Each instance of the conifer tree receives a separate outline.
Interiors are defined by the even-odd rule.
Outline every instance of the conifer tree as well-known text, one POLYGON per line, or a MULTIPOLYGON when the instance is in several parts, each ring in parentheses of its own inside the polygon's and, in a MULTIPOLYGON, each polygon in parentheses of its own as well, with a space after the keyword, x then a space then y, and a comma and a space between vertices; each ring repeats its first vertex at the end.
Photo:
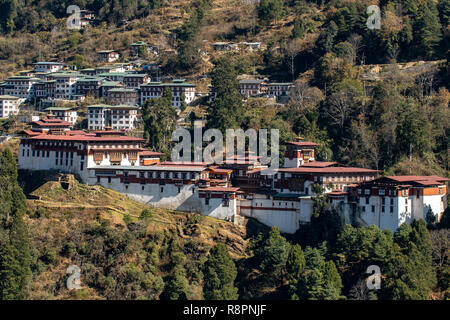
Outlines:
POLYGON ((229 58, 224 57, 217 60, 214 68, 212 72, 212 85, 217 98, 215 100, 208 109, 209 116, 207 126, 209 128, 218 129, 225 133, 225 129, 233 129, 240 128, 243 121, 244 111, 242 104, 242 97, 239 90, 239 85, 237 79, 237 72, 235 67, 231 62, 229 58))
POLYGON ((237 274, 237 269, 230 255, 229 255, 227 247, 223 244, 219 243, 215 247, 211 249, 209 257, 204 266, 204 298, 208 300, 233 300, 238 298, 237 289, 234 284, 237 274))
POLYGON ((28 284, 31 273, 30 264, 31 266, 30 246, 27 227, 23 220, 23 216, 26 210, 26 199, 17 181, 17 170, 15 160, 10 149, 6 149, 0 156, 0 216, 1 220, 0 233, 0 300, 10 300, 25 299, 28 294, 28 284))

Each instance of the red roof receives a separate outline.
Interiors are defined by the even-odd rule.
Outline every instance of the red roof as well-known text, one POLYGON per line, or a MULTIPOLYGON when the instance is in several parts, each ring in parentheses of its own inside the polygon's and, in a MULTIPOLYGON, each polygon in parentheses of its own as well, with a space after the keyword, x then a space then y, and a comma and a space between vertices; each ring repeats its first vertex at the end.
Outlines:
POLYGON ((428 176, 416 176, 412 175, 408 176, 404 175, 405 176, 386 176, 386 178, 401 182, 407 182, 414 181, 414 182, 431 180, 442 181, 450 181, 450 179, 434 175, 428 176))
POLYGON ((287 144, 299 146, 305 147, 309 146, 314 147, 312 146, 317 146, 321 145, 313 142, 305 141, 291 141, 284 143, 287 144))
POLYGON ((24 133, 30 136, 42 135, 41 134, 43 133, 41 132, 37 132, 29 130, 23 130, 24 133))
POLYGON ((203 188, 199 189, 199 192, 205 191, 210 192, 239 192, 240 190, 240 188, 238 187, 209 187, 207 188, 203 188))
POLYGON ((32 122, 33 125, 36 125, 42 127, 47 127, 66 126, 71 126, 73 125, 69 122, 57 119, 43 119, 45 120, 41 120, 32 122))
POLYGON ((342 196, 348 194, 347 192, 339 191, 333 191, 325 194, 328 196, 342 196))
POLYGON ((31 137, 28 139, 33 140, 39 140, 74 141, 88 141, 97 142, 95 141, 113 142, 117 141, 118 142, 128 141, 133 142, 140 142, 145 140, 128 136, 114 136, 110 137, 98 136, 94 136, 86 134, 81 135, 59 135, 39 134, 41 135, 31 137))
POLYGON ((142 156, 150 156, 148 157, 157 156, 161 156, 165 154, 161 153, 160 153, 148 150, 146 150, 139 152, 139 155, 142 156))
POLYGON ((206 162, 173 162, 167 161, 169 162, 164 162, 159 165, 164 166, 199 166, 203 167, 208 165, 208 163, 206 162))
POLYGON ((210 167, 209 169, 214 173, 223 174, 227 174, 233 172, 233 170, 232 169, 228 169, 216 167, 210 167))
POLYGON ((301 166, 304 167, 313 167, 318 168, 329 167, 334 166, 338 164, 337 162, 327 162, 317 161, 313 161, 305 164, 301 166))
POLYGON ((432 185, 441 184, 445 181, 450 181, 450 179, 434 175, 428 176, 416 176, 410 175, 412 176, 388 176, 384 177, 398 182, 413 182, 424 185, 432 185))
POLYGON ((307 173, 316 174, 320 174, 343 173, 377 173, 378 171, 376 170, 363 168, 351 167, 336 167, 312 168, 301 166, 303 167, 291 168, 282 168, 277 171, 283 172, 298 173, 304 173, 309 174, 307 173))

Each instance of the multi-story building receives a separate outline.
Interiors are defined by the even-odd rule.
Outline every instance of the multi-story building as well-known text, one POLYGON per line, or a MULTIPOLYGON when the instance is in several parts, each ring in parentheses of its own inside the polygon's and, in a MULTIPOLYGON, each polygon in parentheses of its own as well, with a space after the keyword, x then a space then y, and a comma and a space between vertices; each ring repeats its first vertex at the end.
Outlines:
POLYGON ((265 84, 264 80, 254 79, 245 79, 239 81, 239 85, 241 94, 245 97, 257 96, 263 94, 265 88, 265 84))
POLYGON ((127 88, 137 88, 141 85, 148 83, 150 81, 150 77, 146 74, 125 74, 122 81, 127 88))
POLYGON ((123 105, 118 105, 114 106, 108 105, 93 105, 88 107, 88 128, 91 130, 103 130, 109 127, 115 130, 127 131, 135 128, 137 123, 137 114, 139 108, 135 106, 123 105))
POLYGON ((19 111, 19 106, 21 102, 21 99, 17 97, 8 95, 0 95, 0 118, 7 118, 12 115, 17 115, 19 111))
POLYGON ((423 219, 427 219, 427 216, 432 217, 437 222, 442 212, 447 208, 447 188, 446 184, 450 179, 437 176, 386 176, 370 181, 365 181, 356 185, 349 187, 346 192, 342 193, 340 200, 332 196, 332 200, 335 206, 341 204, 343 207, 348 220, 353 219, 365 225, 375 225, 382 229, 389 229, 395 232, 402 223, 410 223, 414 220, 423 219))
POLYGON ((104 130, 108 125, 108 118, 107 111, 110 106, 108 105, 92 105, 88 107, 88 129, 91 130, 104 130))
POLYGON ((123 193, 135 200, 158 207, 191 212, 196 212, 218 218, 230 220, 244 216, 254 218, 269 226, 278 226, 283 233, 294 233, 300 229, 300 225, 310 222, 314 209, 314 197, 323 194, 327 204, 337 212, 343 221, 360 225, 376 225, 383 229, 395 230, 403 223, 432 216, 439 217, 447 206, 447 188, 445 184, 450 179, 434 176, 421 177, 414 176, 378 177, 378 171, 364 168, 347 167, 334 162, 320 162, 315 159, 314 143, 302 141, 289 144, 287 166, 267 174, 266 167, 260 165, 258 156, 232 157, 219 166, 196 162, 180 163, 159 161, 161 154, 140 148, 143 140, 125 136, 119 131, 101 131, 90 133, 63 130, 45 133, 34 129, 26 133, 20 144, 19 168, 31 170, 57 170, 79 175, 82 181, 91 185, 99 184, 123 193))
POLYGON ((41 62, 33 63, 34 67, 34 72, 43 73, 48 73, 57 72, 62 70, 67 66, 63 63, 57 62, 46 62, 45 61, 41 62))
POLYGON ((114 89, 109 89, 107 93, 107 100, 109 104, 114 105, 138 105, 139 99, 139 95, 138 90, 134 89, 120 88, 112 88, 114 89))
POLYGON ((45 109, 51 116, 52 114, 54 119, 57 119, 68 122, 73 126, 77 122, 78 118, 78 114, 76 110, 74 108, 70 107, 50 107, 45 109))
POLYGON ((130 56, 133 57, 139 56, 138 55, 140 51, 147 52, 149 51, 147 43, 146 43, 142 41, 138 41, 136 42, 131 44, 130 47, 130 56))
POLYGON ((269 83, 265 85, 266 87, 266 92, 267 92, 269 96, 274 97, 289 96, 292 88, 293 87, 293 83, 289 82, 290 83, 269 83))
POLYGON ((50 134, 28 135, 21 140, 19 162, 19 169, 28 170, 57 170, 63 172, 76 174, 85 182, 89 181, 89 176, 97 177, 96 168, 109 168, 109 175, 107 170, 97 175, 106 177, 111 176, 115 176, 116 172, 110 168, 130 167, 132 168, 139 164, 139 159, 138 152, 142 150, 140 146, 144 140, 136 138, 125 136, 120 132, 114 131, 99 131, 92 134, 77 131, 75 132, 67 131, 60 135, 50 134), (89 174, 87 169, 94 170, 89 174))
POLYGON ((80 78, 80 74, 73 72, 63 72, 59 73, 54 73, 48 76, 48 80, 55 80, 54 86, 54 92, 53 96, 47 93, 47 96, 55 99, 68 100, 72 100, 77 93, 76 90, 76 84, 79 78, 80 78))
POLYGON ((120 88, 124 88, 124 86, 122 82, 116 81, 110 81, 106 80, 102 82, 100 89, 100 93, 101 97, 107 98, 108 94, 108 91, 111 89, 120 88))
POLYGON ((80 26, 81 28, 85 28, 86 26, 94 24, 95 20, 95 15, 92 11, 88 10, 81 10, 79 11, 80 17, 80 26))
POLYGON ((171 83, 153 82, 148 83, 140 86, 140 102, 141 106, 149 99, 160 98, 163 94, 165 89, 167 88, 171 90, 173 98, 172 99, 172 104, 174 108, 179 109, 182 103, 182 98, 184 95, 184 102, 187 104, 191 103, 195 98, 195 94, 196 88, 194 84, 187 83, 184 79, 175 80, 171 83))
POLYGON ((105 62, 110 63, 114 62, 118 60, 120 56, 118 52, 113 50, 102 50, 104 51, 99 51, 97 52, 98 60, 101 62, 105 62))
POLYGON ((109 72, 104 73, 100 73, 96 75, 99 77, 101 77, 106 79, 109 81, 115 81, 122 82, 124 81, 124 77, 128 75, 128 73, 124 72, 109 72))
POLYGON ((76 89, 76 94, 86 96, 90 96, 95 98, 99 98, 100 96, 100 89, 104 80, 104 78, 96 77, 91 77, 87 76, 89 77, 82 77, 77 80, 75 85, 76 89))
POLYGON ((34 83, 38 82, 40 80, 37 78, 26 76, 12 76, 7 79, 3 85, 3 89, 1 91, 2 95, 9 95, 14 96, 25 99, 28 99, 34 96, 34 91, 33 87, 34 83))

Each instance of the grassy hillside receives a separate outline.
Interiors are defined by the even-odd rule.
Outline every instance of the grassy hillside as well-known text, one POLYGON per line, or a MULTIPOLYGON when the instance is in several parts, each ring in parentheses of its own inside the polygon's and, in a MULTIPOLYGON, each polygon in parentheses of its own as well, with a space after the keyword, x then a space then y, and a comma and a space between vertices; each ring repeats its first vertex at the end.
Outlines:
POLYGON ((202 279, 200 268, 210 247, 219 242, 226 244, 233 258, 237 260, 247 257, 246 250, 250 239, 256 231, 266 229, 254 221, 249 221, 243 226, 203 216, 153 208, 137 203, 114 191, 98 186, 87 186, 79 183, 71 176, 60 175, 53 178, 36 189, 29 196, 27 222, 33 247, 34 266, 31 293, 31 299, 64 299, 68 298, 113 299, 158 298, 164 290, 162 279, 171 274, 173 259, 180 259, 187 270, 187 275, 190 299, 200 299, 202 279), (65 282, 67 278, 66 269, 71 263, 81 267, 82 290, 72 294, 66 289, 65 282), (148 209, 146 218, 140 218, 141 212, 148 209))

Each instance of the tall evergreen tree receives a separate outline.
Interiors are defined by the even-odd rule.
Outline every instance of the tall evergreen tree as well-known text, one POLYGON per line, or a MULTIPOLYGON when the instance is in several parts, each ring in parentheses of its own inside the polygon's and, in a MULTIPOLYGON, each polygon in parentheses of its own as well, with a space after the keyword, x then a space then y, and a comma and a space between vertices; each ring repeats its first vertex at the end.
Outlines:
POLYGON ((223 244, 219 243, 215 247, 211 249, 210 253, 204 267, 204 298, 208 300, 233 300, 238 298, 237 289, 234 284, 237 274, 237 269, 230 255, 229 255, 227 247, 223 244))
POLYGON ((144 123, 145 135, 148 137, 150 146, 160 152, 169 153, 170 149, 172 132, 176 129, 176 112, 172 105, 172 93, 170 89, 165 89, 162 97, 160 98, 147 100, 144 105, 142 111, 142 115, 144 123))
POLYGON ((0 233, 0 300, 8 300, 25 299, 28 295, 28 285, 31 272, 30 266, 31 262, 30 251, 30 246, 27 227, 23 220, 23 216, 26 210, 26 199, 17 181, 17 170, 15 160, 10 149, 6 149, 0 156, 0 216, 1 220, 0 233))
POLYGON ((240 128, 242 124, 244 115, 244 109, 242 103, 242 97, 239 90, 239 84, 237 80, 237 72, 234 65, 231 62, 229 58, 224 57, 217 60, 214 68, 212 72, 212 84, 216 97, 215 101, 209 106, 208 110, 209 116, 207 124, 207 128, 220 129, 224 134, 226 129, 233 129, 240 128))

